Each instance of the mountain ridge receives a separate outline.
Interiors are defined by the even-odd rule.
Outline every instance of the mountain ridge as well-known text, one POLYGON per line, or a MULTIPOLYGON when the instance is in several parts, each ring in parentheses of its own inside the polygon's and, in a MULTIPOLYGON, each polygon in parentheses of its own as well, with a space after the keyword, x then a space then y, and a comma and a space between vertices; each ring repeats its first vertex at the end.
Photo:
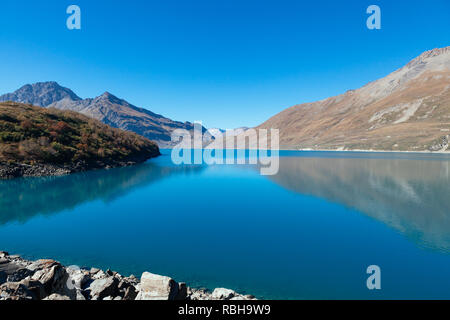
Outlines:
POLYGON ((8 93, 0 96, 0 102, 11 101, 21 103, 30 104, 42 107, 45 107, 57 101, 68 98, 74 101, 78 101, 83 100, 76 95, 73 91, 67 88, 60 86, 57 82, 53 81, 49 81, 47 82, 39 82, 32 84, 26 84, 17 90, 12 93, 8 93))
POLYGON ((347 150, 415 151, 446 151, 449 146, 450 122, 450 46, 426 51, 401 68, 396 70, 385 77, 368 83, 359 89, 348 91, 340 95, 313 102, 296 105, 286 109, 275 115, 257 127, 257 129, 267 129, 274 128, 280 130, 280 149, 347 150))
POLYGON ((113 127, 137 133, 156 142, 162 148, 171 147, 175 144, 171 141, 171 133, 176 129, 184 129, 190 131, 194 130, 194 125, 189 122, 185 122, 175 121, 153 112, 147 109, 135 106, 107 91, 97 97, 83 99, 79 97, 70 89, 60 86, 57 82, 51 81, 24 85, 14 92, 0 96, 0 102, 10 101, 34 105, 47 108, 52 108, 75 111, 100 121, 113 127))

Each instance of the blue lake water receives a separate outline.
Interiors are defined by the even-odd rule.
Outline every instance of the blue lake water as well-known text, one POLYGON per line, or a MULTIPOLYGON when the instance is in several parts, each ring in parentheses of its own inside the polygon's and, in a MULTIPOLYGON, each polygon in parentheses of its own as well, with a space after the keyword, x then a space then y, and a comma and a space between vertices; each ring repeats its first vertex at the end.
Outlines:
POLYGON ((212 288, 225 287, 262 298, 281 299, 432 299, 450 298, 450 155, 316 152, 281 152, 279 173, 274 176, 261 176, 256 165, 208 165, 177 166, 172 164, 167 150, 163 156, 133 167, 88 172, 61 177, 19 179, 0 182, 0 249, 29 258, 54 258, 65 264, 113 269, 123 274, 140 275, 144 270, 170 276, 191 286, 212 288), (366 286, 366 268, 373 264, 380 266, 382 290, 369 291, 366 286))

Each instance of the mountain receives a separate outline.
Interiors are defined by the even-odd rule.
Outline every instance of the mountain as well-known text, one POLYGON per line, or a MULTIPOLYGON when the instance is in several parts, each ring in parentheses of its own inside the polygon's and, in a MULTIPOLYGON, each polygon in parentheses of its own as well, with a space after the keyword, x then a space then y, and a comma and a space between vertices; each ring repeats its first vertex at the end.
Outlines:
POLYGON ((11 101, 25 103, 50 108, 50 107, 62 110, 72 110, 101 121, 113 127, 129 131, 134 132, 158 143, 161 148, 174 146, 171 140, 171 133, 176 129, 185 129, 191 132, 194 127, 192 123, 188 122, 178 122, 154 113, 146 109, 137 107, 107 92, 96 98, 81 99, 74 93, 70 89, 62 87, 55 82, 43 82, 30 85, 26 85, 14 92, 0 96, 0 101, 11 101))
POLYGON ((257 127, 261 129, 280 129, 280 148, 285 149, 377 150, 402 151, 444 151, 449 149, 450 121, 450 46, 425 52, 400 69, 379 80, 372 82, 357 90, 350 90, 343 94, 316 102, 300 104, 287 109, 276 115, 257 127))
POLYGON ((47 106, 63 110, 72 110, 86 115, 101 121, 109 125, 125 130, 134 132, 157 142, 162 148, 172 146, 171 139, 171 133, 176 129, 184 129, 190 131, 194 128, 193 124, 189 122, 182 123, 169 119, 145 109, 134 106, 126 101, 115 96, 108 92, 106 92, 100 96, 93 99, 76 100, 74 101, 69 98, 62 99, 47 106))
POLYGON ((62 87, 55 82, 40 82, 42 83, 29 84, 25 85, 16 91, 12 93, 7 94, 0 96, 0 102, 11 101, 45 107, 53 103, 64 99, 68 99, 72 101, 80 101, 81 99, 74 92, 69 89, 62 87))
MULTIPOLYGON (((214 138, 218 138, 226 134, 227 130, 223 129, 219 128, 209 128, 208 131, 214 138)), ((230 129, 227 131, 229 131, 228 134, 234 136, 236 136, 243 133, 249 129, 248 127, 238 127, 240 128, 230 129)))

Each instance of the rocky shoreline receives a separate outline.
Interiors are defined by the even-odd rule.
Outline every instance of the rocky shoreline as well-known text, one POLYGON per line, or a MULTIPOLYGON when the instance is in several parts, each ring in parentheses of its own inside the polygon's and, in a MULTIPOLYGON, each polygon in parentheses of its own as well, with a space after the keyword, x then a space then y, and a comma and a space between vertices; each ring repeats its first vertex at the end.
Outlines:
MULTIPOLYGON (((116 161, 108 164, 103 162, 89 163, 82 161, 73 164, 59 165, 38 163, 33 165, 18 163, 9 164, 0 162, 0 179, 12 179, 22 177, 34 177, 57 176, 61 176, 79 172, 100 169, 109 169, 119 167, 123 167, 135 165, 146 161, 152 157, 146 157, 141 158, 131 160, 133 161, 122 162, 116 161)), ((159 153, 152 156, 155 157, 160 155, 159 153)))
POLYGON ((188 288, 185 283, 179 283, 168 277, 158 275, 147 272, 143 273, 140 279, 132 275, 128 277, 123 276, 116 272, 109 270, 104 271, 96 268, 87 269, 74 266, 65 267, 55 260, 44 259, 33 261, 28 261, 16 255, 10 255, 6 252, 0 250, 0 300, 179 300, 255 300, 253 296, 239 294, 232 290, 221 288, 217 288, 211 292, 205 289, 188 288))

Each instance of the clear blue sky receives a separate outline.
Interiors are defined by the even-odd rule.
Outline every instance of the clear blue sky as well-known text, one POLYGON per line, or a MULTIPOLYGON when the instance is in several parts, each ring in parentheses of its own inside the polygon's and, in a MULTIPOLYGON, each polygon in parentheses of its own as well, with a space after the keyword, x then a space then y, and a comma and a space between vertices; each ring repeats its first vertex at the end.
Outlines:
POLYGON ((450 0, 404 1, 354 0, 267 1, 261 0, 161 0, 157 1, 131 0, 123 1, 107 0, 47 0, 33 1, 2 0, 0 4, 0 63, 2 74, 0 78, 0 93, 11 92, 26 83, 54 80, 76 92, 81 98, 94 97, 108 91, 132 103, 177 120, 186 121, 202 120, 205 126, 228 128, 257 125, 287 107, 300 103, 321 99, 360 87, 368 82, 387 75, 424 51, 434 48, 450 45, 450 0), (82 12, 82 31, 69 31, 66 27, 66 8, 71 4, 80 5, 82 12), (372 4, 380 5, 382 12, 382 30, 368 30, 366 26, 366 8, 372 4))

